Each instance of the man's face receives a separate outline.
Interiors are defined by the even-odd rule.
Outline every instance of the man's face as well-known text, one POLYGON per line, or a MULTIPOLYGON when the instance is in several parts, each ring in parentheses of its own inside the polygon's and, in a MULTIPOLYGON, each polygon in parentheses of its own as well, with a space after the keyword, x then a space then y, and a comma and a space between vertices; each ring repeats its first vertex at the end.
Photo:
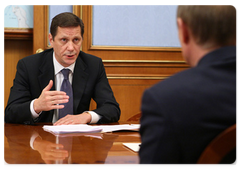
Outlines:
POLYGON ((78 27, 58 27, 56 36, 54 37, 54 41, 51 34, 49 34, 49 39, 50 43, 54 50, 56 59, 62 66, 67 67, 74 63, 76 60, 79 54, 82 43, 81 29, 80 26, 76 26, 78 27))

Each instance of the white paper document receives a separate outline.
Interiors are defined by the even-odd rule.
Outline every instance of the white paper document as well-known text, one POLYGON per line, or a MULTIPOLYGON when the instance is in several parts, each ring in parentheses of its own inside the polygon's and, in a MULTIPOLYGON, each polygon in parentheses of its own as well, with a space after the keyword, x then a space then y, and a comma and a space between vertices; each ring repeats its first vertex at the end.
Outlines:
POLYGON ((130 124, 116 125, 98 125, 100 126, 94 125, 95 126, 84 124, 81 124, 77 125, 66 125, 54 126, 44 125, 43 128, 44 130, 55 134, 72 133, 89 133, 106 132, 111 132, 123 130, 138 131, 140 127, 140 124, 134 124, 128 125, 130 124))
POLYGON ((140 127, 140 124, 125 124, 121 125, 99 125, 98 127, 102 129, 102 132, 111 132, 123 130, 138 131, 140 127))
POLYGON ((135 152, 138 152, 140 148, 140 144, 142 143, 123 143, 123 145, 132 150, 135 152))
POLYGON ((91 126, 85 124, 81 124, 79 125, 66 125, 54 126, 44 125, 43 128, 45 131, 51 132, 55 134, 68 133, 77 133, 75 132, 82 133, 91 133, 100 132, 103 130, 97 127, 91 126))

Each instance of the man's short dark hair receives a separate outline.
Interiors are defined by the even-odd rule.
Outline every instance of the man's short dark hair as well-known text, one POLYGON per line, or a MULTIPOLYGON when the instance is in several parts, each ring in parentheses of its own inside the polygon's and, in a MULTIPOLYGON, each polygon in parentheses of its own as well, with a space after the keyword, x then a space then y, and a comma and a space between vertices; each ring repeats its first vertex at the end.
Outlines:
POLYGON ((50 28, 50 33, 52 34, 53 40, 57 33, 58 27, 75 27, 80 26, 81 30, 81 35, 83 38, 84 30, 84 25, 82 20, 78 17, 72 13, 68 12, 64 12, 66 13, 62 13, 55 16, 52 20, 50 28))
POLYGON ((213 46, 219 46, 236 45, 236 9, 232 6, 225 6, 227 5, 219 6, 221 5, 215 6, 209 6, 211 5, 201 6, 188 6, 180 5, 178 8, 177 17, 182 19, 184 23, 188 26, 192 33, 195 40, 199 45, 203 45, 207 48, 213 46))

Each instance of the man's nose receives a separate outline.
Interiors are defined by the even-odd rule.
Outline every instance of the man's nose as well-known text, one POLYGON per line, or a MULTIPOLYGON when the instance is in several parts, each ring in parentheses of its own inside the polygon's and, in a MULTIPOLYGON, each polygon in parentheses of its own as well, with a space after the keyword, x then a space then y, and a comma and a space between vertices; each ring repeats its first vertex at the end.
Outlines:
POLYGON ((73 51, 74 50, 73 43, 74 42, 69 41, 68 44, 67 48, 69 52, 70 51, 73 51))

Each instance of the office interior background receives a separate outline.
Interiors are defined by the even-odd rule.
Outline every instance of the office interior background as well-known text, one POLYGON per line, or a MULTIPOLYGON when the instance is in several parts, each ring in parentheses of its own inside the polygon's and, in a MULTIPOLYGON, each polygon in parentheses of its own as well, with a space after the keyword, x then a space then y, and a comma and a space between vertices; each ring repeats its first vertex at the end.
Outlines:
MULTIPOLYGON (((52 18, 59 13, 64 12, 72 12, 78 16, 83 20, 85 27, 84 38, 82 46, 82 51, 95 55, 102 58, 106 71, 108 79, 117 101, 120 105, 121 111, 120 121, 126 121, 132 116, 140 112, 141 97, 145 89, 170 76, 189 67, 185 62, 182 56, 177 31, 176 16, 177 6, 172 5, 168 6, 163 5, 149 6, 134 5, 128 6, 108 6, 104 5, 98 6, 71 6, 57 6, 53 5, 47 6, 20 6, 12 5, 6 7, 4 13, 4 93, 4 107, 6 106, 10 91, 16 71, 16 67, 18 60, 27 56, 34 54, 39 51, 51 48, 48 41, 49 27, 52 18), (25 19, 20 24, 19 18, 25 19)), ((90 110, 94 109, 97 105, 92 100, 90 110)))

